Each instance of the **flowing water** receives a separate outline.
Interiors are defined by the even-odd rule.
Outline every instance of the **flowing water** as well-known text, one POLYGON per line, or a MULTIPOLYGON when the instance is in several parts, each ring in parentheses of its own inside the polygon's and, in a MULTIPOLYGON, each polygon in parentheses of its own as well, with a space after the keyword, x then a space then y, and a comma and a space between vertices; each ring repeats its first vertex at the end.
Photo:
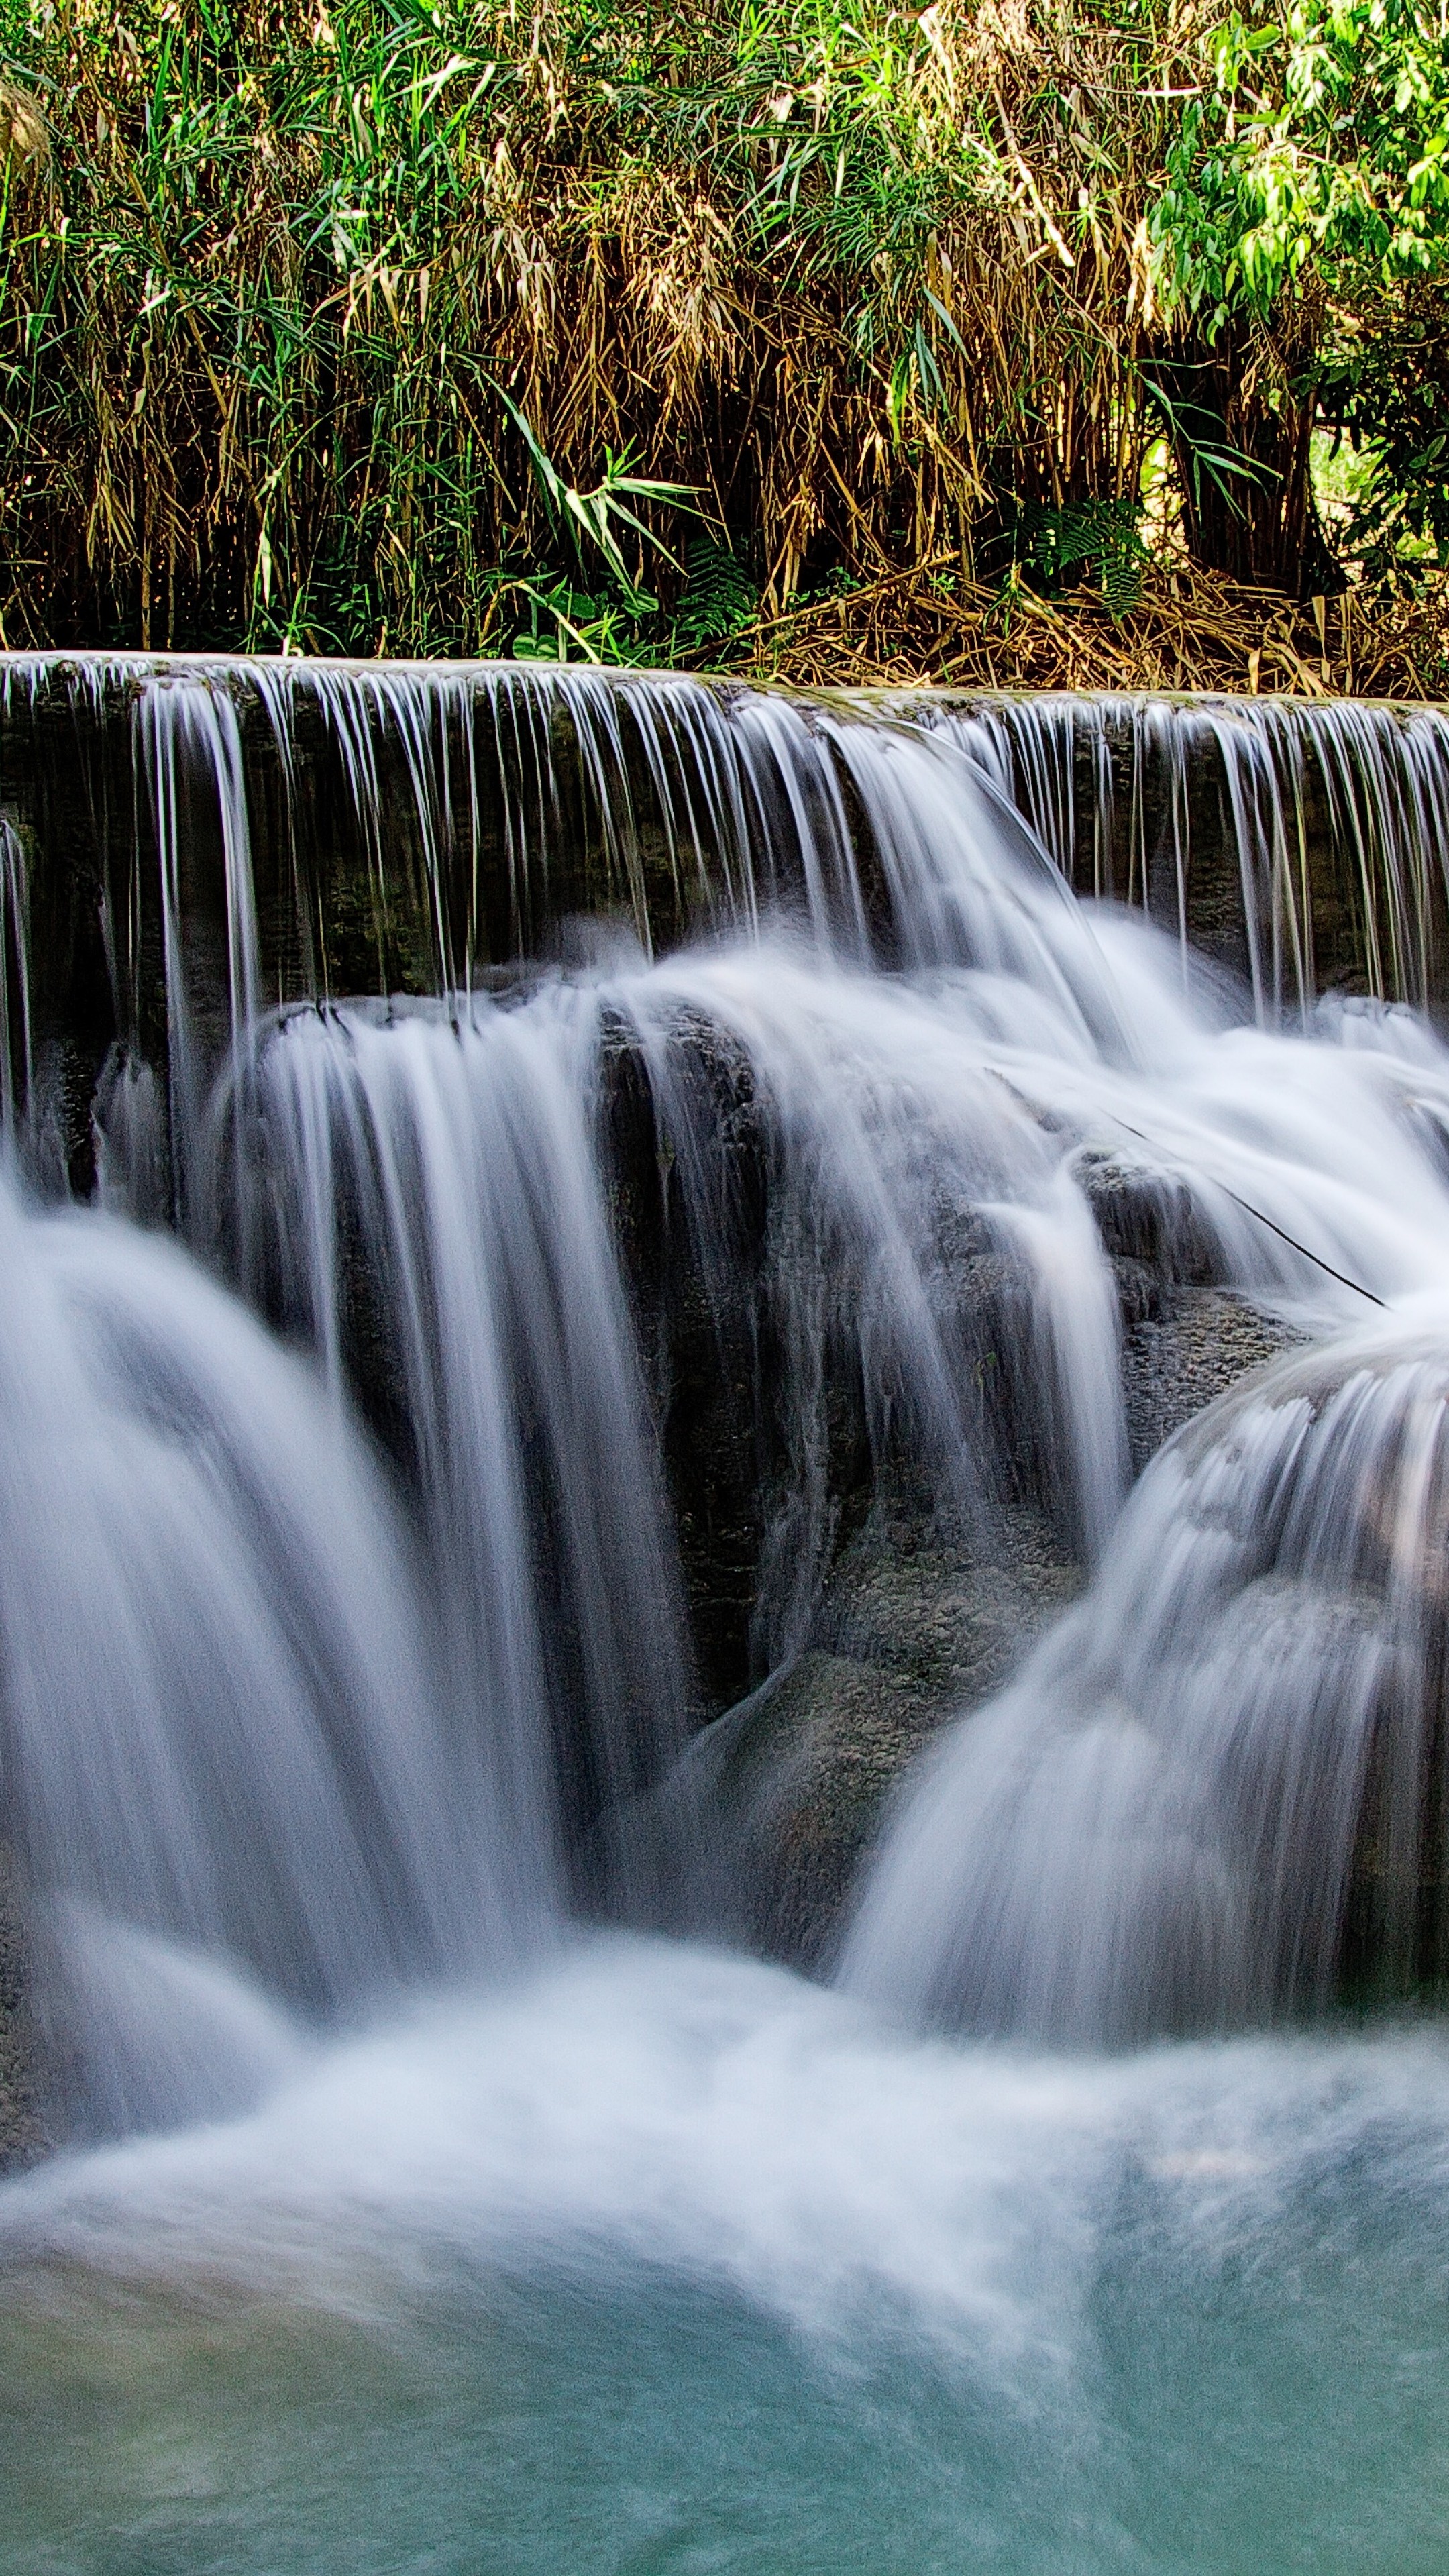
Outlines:
MULTIPOLYGON (((505 2570, 1442 2569, 1449 2544, 1449 2048, 1435 2007, 1449 1952, 1444 1710, 1449 1606, 1449 1053, 1410 1002, 1428 991, 1445 848, 1438 720, 1290 736, 1287 718, 1137 712, 1174 741, 1185 834, 1191 725, 1228 737, 1243 975, 1198 960, 1174 924, 1072 895, 1083 770, 1061 707, 873 717, 646 681, 252 671, 273 761, 259 788, 240 679, 215 667, 132 676, 133 870, 96 875, 110 993, 81 1097, 34 923, 51 896, 34 820, 3 827, 6 1173, 0 1181, 0 1820, 16 1856, 54 2153, 0 2186, 0 2566, 18 2571, 505 2570), (819 1982, 739 1949, 724 1754, 738 1729, 701 1640, 698 1451, 727 1434, 751 1496, 737 1677, 751 1725, 804 1650, 858 1492, 902 1483, 963 1563, 1006 1566, 1029 1487, 1086 1584, 993 1700, 944 1729, 894 1797, 819 1982), (1193 1421, 1134 1480, 1123 1343, 1148 1279, 1268 1317, 1284 1354, 1193 1421), (412 867, 432 958, 403 993, 337 986, 302 702, 333 746, 384 975, 412 867), (503 854, 515 947, 567 850, 558 725, 572 724, 620 910, 504 976, 482 958, 485 856, 503 854), (1318 998, 1290 827, 1312 759, 1376 893, 1368 996, 1318 998), (659 869, 701 893, 684 946, 658 934, 659 869), (381 743, 403 761, 412 855, 399 873, 381 743), (266 889, 277 814, 290 815, 286 931, 266 889)), ((1096 846, 1120 846, 1097 751, 1096 846)))

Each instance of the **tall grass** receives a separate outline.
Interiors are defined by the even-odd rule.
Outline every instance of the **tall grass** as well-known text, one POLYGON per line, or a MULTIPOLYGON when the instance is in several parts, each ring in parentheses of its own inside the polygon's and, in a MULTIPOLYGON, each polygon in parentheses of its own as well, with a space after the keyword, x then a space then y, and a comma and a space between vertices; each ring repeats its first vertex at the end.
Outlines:
POLYGON ((411 653, 586 652, 612 659, 706 650, 740 624, 931 561, 937 584, 1001 586, 1037 561, 1131 589, 1142 459, 1162 428, 1148 356, 1154 323, 1147 215, 1193 43, 1192 16, 1168 0, 1002 0, 846 11, 833 0, 746 0, 743 8, 422 0, 0 0, 0 436, 0 623, 6 640, 411 653))

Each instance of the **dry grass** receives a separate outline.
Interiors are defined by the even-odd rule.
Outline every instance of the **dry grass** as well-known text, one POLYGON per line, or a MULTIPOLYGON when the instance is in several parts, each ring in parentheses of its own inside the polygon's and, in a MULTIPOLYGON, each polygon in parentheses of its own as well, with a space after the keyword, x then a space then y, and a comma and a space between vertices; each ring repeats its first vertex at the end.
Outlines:
POLYGON ((1004 598, 962 577, 958 561, 944 554, 835 600, 807 604, 753 626, 735 639, 728 667, 807 686, 929 685, 970 689, 1182 691, 1439 700, 1449 694, 1449 582, 1439 578, 1411 598, 1372 601, 1355 594, 1301 606, 1274 592, 1245 589, 1186 565, 1148 567, 1139 606, 1115 622, 1099 608, 1048 601, 1021 585, 1004 598))

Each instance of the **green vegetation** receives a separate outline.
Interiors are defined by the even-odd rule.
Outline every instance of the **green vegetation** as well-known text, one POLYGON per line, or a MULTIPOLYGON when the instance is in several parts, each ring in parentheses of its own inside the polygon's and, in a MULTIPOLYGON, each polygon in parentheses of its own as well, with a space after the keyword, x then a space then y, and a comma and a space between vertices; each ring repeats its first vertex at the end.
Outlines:
POLYGON ((93 641, 424 654, 494 651, 624 660, 776 658, 792 617, 887 668, 893 616, 947 638, 1011 633, 1067 604, 1125 638, 1157 584, 1231 636, 1235 583, 1299 597, 1404 592, 1449 543, 1449 38, 1438 12, 1397 0, 1226 13, 1211 0, 999 0, 842 13, 832 0, 749 0, 735 9, 545 0, 531 10, 479 0, 0 0, 0 420, 0 618, 9 643, 93 641))

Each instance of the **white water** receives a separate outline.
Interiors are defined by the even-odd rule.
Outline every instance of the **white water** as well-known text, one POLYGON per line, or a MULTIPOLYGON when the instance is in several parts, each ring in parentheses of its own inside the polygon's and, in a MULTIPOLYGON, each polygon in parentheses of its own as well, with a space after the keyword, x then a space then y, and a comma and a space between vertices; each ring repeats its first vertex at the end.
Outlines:
POLYGON ((595 1141, 593 1113, 600 1031, 598 995, 559 985, 531 1008, 452 1019, 438 1013, 293 1015, 272 1033, 245 1085, 263 1143, 258 1164, 234 1174, 242 1247, 270 1228, 282 1310, 317 1349, 334 1403, 345 1412, 344 1343, 348 1312, 362 1297, 396 1411, 424 1530, 439 1677, 450 1712, 449 1770, 470 1814, 498 1816, 516 1855, 515 1911, 530 1872, 546 1916, 562 1906, 567 1865, 561 1800, 574 1794, 586 1816, 617 1809, 654 1779, 683 1743, 686 1677, 664 1503, 595 1141))
MULTIPOLYGON (((883 974, 842 911, 844 811, 820 788, 797 828, 817 851, 808 918, 664 959, 547 978, 515 999, 261 1015, 235 724, 208 725, 169 681, 148 716, 175 975, 187 757, 211 763, 221 815, 230 1032, 206 1107, 189 1038, 170 1095, 190 1232, 211 1202, 231 1273, 315 1353, 326 1397, 181 1258, 121 1225, 8 1213, 16 1278, 12 1511, 32 1557, 8 1611, 13 1803, 38 1891, 244 1960, 265 1981, 335 2012, 409 1971, 530 1955, 578 1887, 626 1916, 690 1911, 688 1855, 644 1851, 627 1812, 681 1747, 689 1692, 666 1502, 614 1234, 605 1091, 621 1035, 638 1051, 657 1147, 709 1295, 722 1297, 740 1257, 698 1047, 745 1068, 766 1189, 759 1318, 776 1356, 786 1467, 763 1533, 755 1639, 764 1668, 803 1640, 835 1531, 825 1432, 834 1352, 851 1345, 876 1458, 907 1451, 972 1549, 990 1556, 1009 1453, 1027 1448, 1099 1586, 1000 1713, 972 1721, 899 1830, 853 1941, 849 1974, 911 2011, 1088 2038, 1254 2014, 1331 1993, 1380 1688, 1353 1550, 1294 1626, 1272 1558, 1211 1595, 1230 1641, 1249 1579, 1303 1696, 1296 1719, 1272 1688, 1241 1708, 1205 1641, 1212 1548, 1190 1510, 1176 1546, 1176 1465, 1164 1461, 1113 1536, 1128 1477, 1116 1290, 1087 1194, 1104 1161, 1204 1251, 1213 1276, 1323 1334, 1442 1280, 1449 1243, 1449 1059, 1409 1014, 1336 1009, 1309 1039, 1271 1035, 1139 922, 1074 904, 1040 850, 949 740, 822 717, 817 728, 870 824, 902 966, 883 974), (348 1370, 358 1370, 410 1487, 399 1519, 351 1422, 348 1370), (1228 1811, 1245 1727, 1279 1804, 1244 1849, 1228 1811), (1315 1858, 1279 1902, 1242 1893, 1293 1878, 1272 1837, 1315 1858), (1151 1664, 1152 1682, 1123 1681, 1119 1633, 1151 1664), (1176 1747, 1144 1787, 1141 1731, 1176 1747), (1093 1716, 1114 1693, 1134 1707, 1125 1734, 1093 1716)), ((1387 1764, 1402 1815, 1380 1930, 1404 1973, 1430 1787, 1410 1750, 1387 1764)), ((794 713, 747 706, 735 758, 803 779, 821 756, 794 713)), ((120 1201, 144 1158, 118 1107, 140 1077, 115 1067, 102 1179, 120 1201)), ((129 2076, 90 2040, 98 2094, 144 2102, 146 2041, 129 2076)), ((1269 1470, 1240 1505, 1260 1556, 1269 1470)), ((1411 1728, 1425 1683, 1398 1692, 1411 1728)))
POLYGON ((244 2121, 67 2158, 8 2188, 0 2250, 8 2266, 77 2259, 119 2279, 285 2299, 377 2320, 404 2316, 459 2264, 608 2278, 642 2264, 726 2292, 843 2352, 881 2337, 921 2338, 1028 2406, 1085 2361, 1083 2299, 1111 2194, 1131 2166, 1165 2204, 1165 2224, 1216 2238, 1220 2257, 1290 2207, 1313 2174, 1334 2169, 1390 2132, 1404 2189, 1430 2191, 1442 2180, 1449 2133, 1449 2061, 1435 2038, 1240 2043, 1115 2060, 1059 2059, 914 2041, 784 1971, 674 1944, 610 1940, 576 1948, 544 1974, 489 1998, 436 1998, 393 2025, 322 2050, 291 2039, 295 2064, 244 2121))
POLYGON ((1444 1612, 1445 1309, 1439 1303, 1275 1369, 1182 1434, 1148 1470, 1093 1590, 999 1701, 944 1742, 893 1829, 847 1946, 845 1980, 915 2014, 1090 2043, 1205 2022, 1230 2027, 1331 2000, 1356 1857, 1364 1845, 1370 1973, 1386 1986, 1443 1965, 1441 1700, 1444 1612))
MULTIPOLYGON (((671 682, 639 711, 573 683, 626 878, 641 844, 616 797, 628 725, 692 727, 695 793, 660 768, 672 866, 705 878, 729 928, 659 962, 620 950, 490 1000, 456 937, 449 689, 329 678, 324 694, 388 894, 375 725, 406 730, 447 1002, 263 1010, 243 766, 234 725, 167 698, 146 713, 165 894, 170 1093, 133 1050, 113 1057, 97 1105, 101 1209, 47 1214, 0 1186, 0 1789, 28 1891, 38 1996, 81 2145, 0 2189, 0 2388, 41 2434, 8 2461, 16 2568, 89 2566, 119 2532, 137 2564, 636 2566, 1276 2565, 1310 2525, 1315 2564, 1433 2566, 1446 2521, 1433 2467, 1390 2474, 1396 2419, 1443 2400, 1449 2075, 1435 2029, 1261 2033, 1334 2007, 1350 1932, 1390 1993, 1442 1972, 1445 1419, 1449 1418, 1449 1055, 1408 1012, 1326 1006, 1289 1038, 1141 921, 1079 905, 958 743, 751 700, 729 717, 671 682), (800 1648, 835 1539, 826 1422, 845 1347, 877 1460, 913 1459, 961 1548, 990 1556, 1014 1451, 1035 1459, 1093 1583, 1001 1697, 944 1738, 906 1790, 860 1898, 836 1991, 683 1942, 570 1933, 574 1900, 650 1922, 711 1882, 697 1841, 643 1847, 638 1806, 682 1745, 692 1697, 651 1382, 619 1256, 608 1109, 622 1051, 642 1072, 663 1201, 722 1317, 747 1261, 785 1466, 762 1536, 755 1646, 765 1662, 800 1648), (1219 1281, 1291 1319, 1312 1343, 1187 1430, 1129 1497, 1117 1286, 1092 1210, 1105 1168, 1219 1281), (225 868, 205 1008, 182 937, 194 765, 215 796, 225 868), (113 2393, 114 2317, 157 2359, 156 2382, 113 2393), (730 2521, 751 2478, 782 2499, 778 2527, 746 2544, 730 2521), (759 1166, 753 1213, 720 1142, 725 1091, 759 1166), (198 2435, 210 2375, 247 2436, 198 2435), (1155 2494, 1162 2440, 1200 2528, 1155 2494), (725 2522, 691 2479, 722 2444, 725 2522), (197 1252, 140 1230, 169 1197, 197 1252), (849 812, 865 814, 883 907, 850 845, 849 812), (286 1330, 288 1349, 214 1275, 219 1267, 286 1330), (359 1427, 359 1383, 392 1458, 359 1427)), ((1067 774, 1043 753, 1033 797, 1061 825, 1067 774)), ((23 877, 9 870, 7 936, 22 946, 23 877)))
MULTIPOLYGON (((538 1865, 494 1830, 448 1761, 446 1678, 427 1635, 404 1531, 377 1469, 302 1366, 176 1248, 93 1214, 32 1215, 0 1184, 0 1515, 5 1531, 0 1594, 5 1670, 4 1784, 7 1821, 40 1904, 41 1965, 54 1948, 51 1983, 78 1998, 88 2115, 127 2123, 192 2109, 152 2060, 151 1972, 176 1976, 142 1936, 180 1937, 200 1958, 245 1959, 273 1991, 329 2007, 508 1942, 538 1865)), ((205 2078, 203 2101, 229 2082, 225 2067, 205 2078)))
POLYGON ((1242 2041, 1114 2059, 1036 2057, 906 2039, 782 1972, 662 1944, 590 1947, 494 2000, 455 1998, 308 2057, 244 2120, 61 2161, 0 2193, 0 2383, 14 2435, 0 2464, 0 2558, 14 2571, 120 2564, 321 2571, 588 2565, 915 2576, 985 2559, 1010 2571, 1308 2564, 1337 2571, 1441 2564, 1447 2497, 1438 2438, 1449 2374, 1441 2305, 1448 2272, 1449 2064, 1437 2035, 1242 2041))

